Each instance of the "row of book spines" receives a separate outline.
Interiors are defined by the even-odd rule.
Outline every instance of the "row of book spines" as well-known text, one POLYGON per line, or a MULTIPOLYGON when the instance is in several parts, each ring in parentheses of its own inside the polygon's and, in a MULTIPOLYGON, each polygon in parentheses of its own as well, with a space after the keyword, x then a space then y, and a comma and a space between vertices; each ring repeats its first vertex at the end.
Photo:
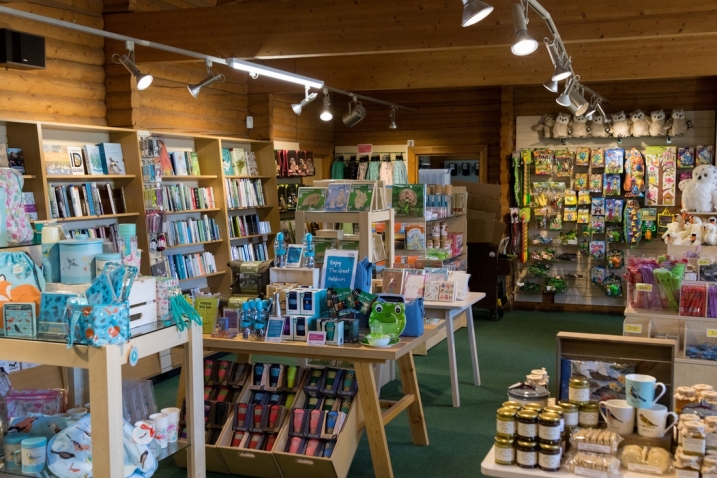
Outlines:
POLYGON ((202 253, 168 255, 167 257, 172 277, 181 280, 197 277, 199 277, 217 272, 214 254, 207 252, 202 253))
POLYGON ((193 188, 181 185, 162 187, 162 194, 161 203, 165 210, 174 211, 184 210, 211 209, 216 207, 214 197, 213 187, 201 187, 193 188))
POLYGON ((226 188, 228 193, 227 200, 228 207, 233 208, 260 206, 264 206, 266 202, 264 197, 263 188, 260 180, 238 179, 226 179, 226 188))
POLYGON ((48 185, 48 195, 51 218, 62 218, 90 216, 99 216, 107 214, 115 214, 126 211, 123 188, 113 189, 110 183, 105 184, 101 189, 95 182, 76 185, 58 186, 48 185))
POLYGON ((255 244, 246 244, 239 246, 232 246, 231 253, 232 260, 251 261, 265 261, 269 260, 268 248, 266 242, 255 244))
POLYGON ((198 157, 196 152, 170 152, 169 154, 171 162, 171 170, 163 171, 163 175, 170 176, 200 176, 201 174, 198 157))
POLYGON ((263 234, 267 234, 271 232, 271 227, 269 221, 260 221, 258 215, 254 214, 241 216, 231 216, 229 220, 229 224, 230 238, 234 239, 252 235, 263 234))
POLYGON ((220 240, 219 230, 216 221, 203 215, 199 220, 190 219, 179 221, 169 222, 166 232, 168 236, 168 246, 187 245, 194 243, 220 240))

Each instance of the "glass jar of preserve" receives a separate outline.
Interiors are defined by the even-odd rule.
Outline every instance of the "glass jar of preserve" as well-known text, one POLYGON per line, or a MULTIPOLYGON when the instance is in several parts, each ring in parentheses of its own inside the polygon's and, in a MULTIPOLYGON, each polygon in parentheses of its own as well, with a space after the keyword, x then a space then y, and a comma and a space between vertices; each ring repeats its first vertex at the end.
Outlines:
POLYGON ((494 460, 496 464, 505 465, 511 465, 515 464, 515 455, 514 440, 513 438, 509 438, 497 436, 495 439, 494 456, 494 460))
POLYGON ((496 432, 499 437, 506 437, 513 438, 516 433, 516 417, 517 413, 515 409, 504 407, 497 410, 496 421, 496 432))
POLYGON ((598 426, 599 417, 598 404, 599 403, 592 401, 585 403, 581 404, 579 408, 579 426, 584 427, 593 428, 598 426))
POLYGON ((570 378, 569 383, 569 401, 573 403, 582 404, 590 401, 590 384, 586 376, 577 375, 570 378))
POLYGON ((548 472, 554 472, 559 470, 562 456, 562 450, 560 444, 550 444, 541 442, 539 446, 539 466, 541 470, 548 472))
POLYGON ((534 411, 538 413, 541 413, 543 409, 543 405, 536 403, 532 402, 534 403, 529 403, 523 406, 524 411, 525 410, 530 410, 534 411))
POLYGON ((717 403, 717 392, 715 391, 710 391, 704 390, 706 391, 701 392, 699 397, 701 401, 706 401, 707 403, 712 405, 717 403))
POLYGON ((682 438, 682 450, 685 455, 698 456, 704 456, 706 451, 706 434, 705 425, 698 421, 691 421, 684 424, 681 432, 682 438))
POLYGON ((561 434, 563 433, 565 429, 565 425, 562 406, 561 407, 557 405, 549 405, 543 409, 544 412, 548 412, 556 414, 560 417, 560 428, 561 434))
POLYGON ((702 392, 707 391, 713 391, 714 389, 712 385, 706 384, 696 384, 691 387, 695 390, 698 400, 700 400, 702 392))
POLYGON ((676 427, 678 432, 678 446, 681 446, 683 437, 682 431, 688 423, 693 422, 700 423, 700 419, 697 415, 689 413, 681 413, 676 427))
POLYGON ((565 401, 561 401, 559 404, 563 411, 563 415, 565 426, 569 428, 573 427, 577 427, 579 422, 579 405, 565 401))
POLYGON ((517 441, 516 454, 517 465, 522 468, 538 468, 538 444, 534 441, 526 441, 521 440, 517 441))
POLYGON ((527 441, 535 441, 538 436, 538 413, 532 410, 521 410, 517 416, 517 434, 518 440, 527 441))
POLYGON ((704 418, 705 423, 706 443, 706 453, 714 453, 717 449, 717 416, 708 416, 704 418))
POLYGON ((539 415, 539 434, 540 442, 544 443, 560 445, 562 438, 562 434, 560 428, 560 416, 556 414, 547 412, 544 412, 539 415))
POLYGON ((679 414, 682 410, 685 405, 688 405, 697 401, 696 391, 691 387, 676 387, 674 396, 675 402, 675 412, 679 414))
POLYGON ((521 410, 523 405, 521 403, 514 401, 507 401, 502 403, 501 407, 513 408, 519 411, 521 410))

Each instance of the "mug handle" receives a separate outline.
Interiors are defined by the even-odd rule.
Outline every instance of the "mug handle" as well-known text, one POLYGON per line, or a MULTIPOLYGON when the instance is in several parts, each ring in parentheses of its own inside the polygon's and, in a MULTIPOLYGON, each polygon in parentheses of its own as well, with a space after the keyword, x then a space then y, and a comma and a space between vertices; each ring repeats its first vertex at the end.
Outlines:
POLYGON ((600 401, 598 405, 600 415, 601 415, 603 419, 606 423, 608 422, 606 414, 607 405, 607 401, 600 401))
POLYGON ((13 454, 12 458, 15 464, 15 466, 19 466, 18 467, 22 465, 22 457, 21 453, 22 451, 23 450, 19 449, 13 452, 13 454))
POLYGON ((665 431, 666 434, 671 428, 677 424, 678 420, 678 415, 674 412, 668 412, 667 417, 672 416, 673 418, 673 422, 668 426, 666 426, 665 431))
POLYGON ((661 382, 656 382, 655 384, 655 388, 656 390, 659 385, 662 389, 662 392, 656 397, 655 398, 653 402, 653 405, 655 405, 661 397, 665 394, 666 390, 666 386, 661 382))

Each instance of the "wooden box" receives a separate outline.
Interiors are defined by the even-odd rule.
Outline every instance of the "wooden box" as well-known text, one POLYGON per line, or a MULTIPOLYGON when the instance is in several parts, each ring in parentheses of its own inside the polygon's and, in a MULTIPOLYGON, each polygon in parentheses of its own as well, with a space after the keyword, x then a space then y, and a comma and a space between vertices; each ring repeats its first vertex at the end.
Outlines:
POLYGON ((273 283, 277 282, 292 283, 297 283, 301 285, 309 286, 315 288, 319 288, 320 273, 320 269, 316 268, 311 269, 303 268, 278 268, 272 267, 270 270, 270 282, 273 283))

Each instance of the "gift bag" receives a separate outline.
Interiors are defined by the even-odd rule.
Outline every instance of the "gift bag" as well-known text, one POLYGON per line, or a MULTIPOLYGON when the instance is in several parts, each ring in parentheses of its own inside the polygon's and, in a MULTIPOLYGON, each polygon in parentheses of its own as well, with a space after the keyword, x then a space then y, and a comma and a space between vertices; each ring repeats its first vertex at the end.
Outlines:
POLYGON ((115 345, 127 342, 130 337, 130 308, 129 301, 116 304, 95 305, 83 304, 69 304, 66 309, 65 319, 68 326, 68 348, 75 344, 88 345, 99 347, 106 345, 115 345))
POLYGON ((45 283, 44 278, 39 268, 32 260, 29 255, 23 252, 0 252, 0 310, 4 302, 34 302, 36 305, 36 310, 39 310, 41 297, 41 293, 45 287, 45 283))

